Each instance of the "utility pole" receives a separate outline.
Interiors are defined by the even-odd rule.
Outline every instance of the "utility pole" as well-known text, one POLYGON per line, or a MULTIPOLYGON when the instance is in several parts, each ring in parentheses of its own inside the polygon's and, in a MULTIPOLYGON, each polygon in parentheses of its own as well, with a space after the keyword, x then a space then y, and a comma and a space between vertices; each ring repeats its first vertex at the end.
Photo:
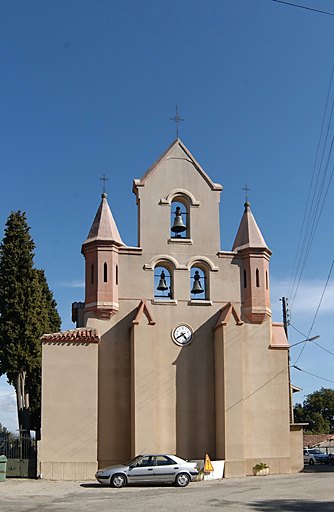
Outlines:
POLYGON ((286 297, 282 297, 282 304, 283 318, 283 322, 285 333, 288 340, 288 301, 288 300, 286 297))
MULTIPOLYGON (((292 390, 291 382, 290 367, 290 349, 288 349, 288 373, 289 395, 289 407, 290 419, 290 423, 294 423, 293 407, 292 390)), ((288 340, 288 300, 286 297, 282 297, 282 304, 283 324, 284 330, 287 338, 288 340)))

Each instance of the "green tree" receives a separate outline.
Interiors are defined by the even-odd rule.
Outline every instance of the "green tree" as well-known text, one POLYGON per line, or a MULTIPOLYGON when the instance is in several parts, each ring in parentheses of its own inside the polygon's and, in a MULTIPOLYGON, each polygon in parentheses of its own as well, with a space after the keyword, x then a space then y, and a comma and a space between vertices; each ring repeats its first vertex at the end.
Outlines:
MULTIPOLYGON (((40 335, 59 331, 61 327, 61 319, 57 311, 57 305, 49 288, 45 274, 43 270, 36 269, 35 271, 37 275, 40 291, 40 298, 38 312, 40 323, 40 335)), ((29 389, 35 391, 29 395, 30 422, 30 429, 39 430, 41 421, 41 352, 39 352, 39 363, 33 371, 27 376, 27 384, 29 389)))
POLYGON ((29 431, 31 427, 38 428, 40 400, 41 335, 46 332, 51 332, 54 326, 59 331, 60 319, 56 309, 56 304, 49 289, 43 272, 34 268, 34 243, 30 235, 25 213, 18 211, 10 214, 7 221, 3 240, 0 246, 0 375, 6 374, 9 383, 13 385, 16 392, 19 429, 29 431), (33 424, 30 426, 30 412, 33 412, 33 424))
POLYGON ((294 416, 295 422, 302 423, 309 423, 308 427, 305 428, 305 433, 313 434, 334 433, 334 390, 330 388, 322 388, 306 396, 303 404, 297 403, 294 408, 294 416))
POLYGON ((5 427, 0 423, 0 437, 9 437, 12 433, 5 427))

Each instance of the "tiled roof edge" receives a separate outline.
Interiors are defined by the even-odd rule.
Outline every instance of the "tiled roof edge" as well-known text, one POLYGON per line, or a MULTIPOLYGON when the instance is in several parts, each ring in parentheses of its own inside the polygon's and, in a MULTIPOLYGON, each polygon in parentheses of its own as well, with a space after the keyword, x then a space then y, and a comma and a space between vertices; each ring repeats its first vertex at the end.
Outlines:
POLYGON ((76 329, 68 330, 49 334, 45 334, 41 337, 41 341, 45 343, 48 342, 76 342, 97 343, 101 340, 98 329, 90 328, 78 328, 76 329))

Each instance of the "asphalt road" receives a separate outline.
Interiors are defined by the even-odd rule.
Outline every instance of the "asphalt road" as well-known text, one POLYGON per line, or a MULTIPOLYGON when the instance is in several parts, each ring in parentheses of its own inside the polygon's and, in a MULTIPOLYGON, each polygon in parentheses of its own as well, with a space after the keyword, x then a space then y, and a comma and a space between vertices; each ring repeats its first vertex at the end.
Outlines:
POLYGON ((101 486, 97 483, 59 482, 40 480, 30 480, 8 479, 4 482, 0 482, 0 512, 66 512, 70 511, 81 512, 145 512, 149 511, 198 512, 233 511, 294 512, 334 512, 334 467, 316 466, 296 475, 255 477, 214 481, 193 482, 186 488, 182 489, 171 486, 134 486, 118 489, 101 486))

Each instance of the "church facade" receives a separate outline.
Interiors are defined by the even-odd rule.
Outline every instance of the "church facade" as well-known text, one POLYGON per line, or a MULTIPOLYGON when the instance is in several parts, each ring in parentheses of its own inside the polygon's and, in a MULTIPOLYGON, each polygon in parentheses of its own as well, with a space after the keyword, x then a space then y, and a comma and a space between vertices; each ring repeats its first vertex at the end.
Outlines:
POLYGON ((104 194, 82 251, 85 261, 85 303, 73 303, 73 317, 77 329, 42 336, 42 423, 39 459, 41 477, 55 479, 92 479, 97 468, 128 460, 139 453, 174 453, 186 459, 204 459, 206 453, 213 459, 225 459, 225 477, 252 475, 252 467, 259 462, 268 463, 271 473, 287 473, 299 471, 303 468, 301 427, 291 422, 288 344, 282 324, 272 322, 270 303, 270 283, 269 262, 271 255, 247 201, 232 250, 222 251, 220 245, 219 205, 222 186, 213 182, 180 139, 176 139, 154 165, 139 179, 134 180, 133 189, 138 207, 138 247, 129 247, 123 242, 104 194))

